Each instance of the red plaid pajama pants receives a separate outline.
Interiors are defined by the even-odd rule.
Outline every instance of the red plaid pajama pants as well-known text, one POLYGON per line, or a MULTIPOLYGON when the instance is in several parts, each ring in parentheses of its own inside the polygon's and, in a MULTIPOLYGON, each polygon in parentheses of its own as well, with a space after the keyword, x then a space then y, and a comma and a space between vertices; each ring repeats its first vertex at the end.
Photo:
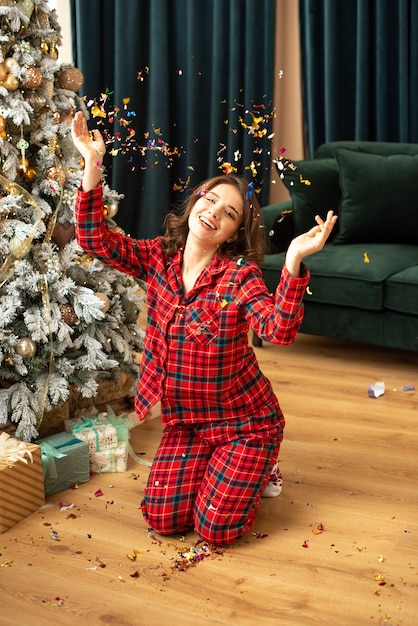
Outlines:
POLYGON ((237 422, 207 423, 169 426, 165 429, 153 463, 141 506, 144 518, 151 528, 159 534, 172 534, 194 529, 202 539, 213 545, 224 545, 234 542, 252 527, 260 503, 261 493, 268 481, 272 467, 277 460, 283 433, 283 425, 275 414, 274 418, 250 419, 237 422))

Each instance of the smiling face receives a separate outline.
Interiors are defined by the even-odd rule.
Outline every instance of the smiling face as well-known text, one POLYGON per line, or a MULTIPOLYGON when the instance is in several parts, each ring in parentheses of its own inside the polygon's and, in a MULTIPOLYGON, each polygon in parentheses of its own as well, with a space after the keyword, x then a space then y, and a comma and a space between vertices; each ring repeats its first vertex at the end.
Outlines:
POLYGON ((193 207, 188 219, 189 235, 206 246, 217 247, 228 241, 233 241, 236 237, 242 222, 243 216, 243 201, 240 192, 234 186, 227 184, 219 184, 209 191, 203 191, 193 207))

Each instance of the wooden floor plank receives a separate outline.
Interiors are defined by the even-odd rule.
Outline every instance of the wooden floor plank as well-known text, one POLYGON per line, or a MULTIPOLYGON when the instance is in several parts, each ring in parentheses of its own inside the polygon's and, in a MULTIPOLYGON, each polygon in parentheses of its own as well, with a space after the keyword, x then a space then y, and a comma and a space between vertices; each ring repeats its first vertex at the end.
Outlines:
MULTIPOLYGON (((266 344, 256 352, 263 370, 270 378, 287 419, 281 454, 281 467, 285 481, 281 497, 263 500, 253 530, 235 545, 212 554, 184 572, 176 569, 181 551, 193 546, 198 538, 192 533, 183 538, 157 537, 148 530, 139 509, 149 469, 130 460, 127 473, 96 476, 78 488, 48 497, 45 506, 0 536, 0 623, 5 626, 28 623, 37 626, 46 623, 133 626, 200 625, 274 626, 335 626, 368 625, 415 626, 418 622, 418 497, 417 493, 418 417, 417 390, 401 391, 406 384, 418 385, 418 355, 300 335, 293 346, 282 348, 266 344), (386 393, 378 399, 368 397, 368 384, 384 381, 386 393), (74 508, 61 512, 59 503, 74 504, 74 508)), ((135 451, 151 461, 162 431, 158 417, 134 429, 132 440, 135 451)))

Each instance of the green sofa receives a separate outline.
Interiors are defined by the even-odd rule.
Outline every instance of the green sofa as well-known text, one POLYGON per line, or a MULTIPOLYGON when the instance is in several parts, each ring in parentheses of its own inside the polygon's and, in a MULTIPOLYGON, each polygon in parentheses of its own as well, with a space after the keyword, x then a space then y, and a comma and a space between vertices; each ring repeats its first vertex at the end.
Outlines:
MULTIPOLYGON (((323 250, 304 259, 311 272, 311 281, 304 298, 305 312, 301 332, 375 345, 417 351, 418 347, 418 144, 410 144, 387 142, 340 141, 323 144, 319 147, 313 159, 293 162, 286 159, 276 161, 277 176, 290 192, 291 201, 268 206, 262 208, 268 249, 261 267, 266 284, 271 292, 276 288, 288 243, 291 237, 307 230, 315 224, 314 217, 317 213, 324 217, 328 209, 333 209, 339 216, 335 230, 323 250)), ((253 345, 261 345, 260 338, 253 336, 253 345)))

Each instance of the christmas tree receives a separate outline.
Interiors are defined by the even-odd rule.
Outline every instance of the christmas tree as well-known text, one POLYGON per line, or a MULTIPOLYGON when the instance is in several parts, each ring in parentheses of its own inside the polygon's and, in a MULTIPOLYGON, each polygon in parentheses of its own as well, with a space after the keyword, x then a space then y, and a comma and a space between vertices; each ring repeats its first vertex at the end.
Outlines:
MULTIPOLYGON (((143 331, 136 325, 143 291, 139 282, 85 255, 74 239, 73 207, 76 190, 82 178, 83 163, 71 140, 70 127, 74 111, 80 108, 87 114, 83 100, 77 94, 83 83, 83 74, 71 64, 61 65, 58 60, 61 32, 55 11, 50 10, 45 0, 0 0, 0 353, 0 426, 10 423, 16 424, 16 438, 28 441, 37 437, 44 414, 65 403, 73 390, 87 398, 95 398, 100 380, 109 379, 116 381, 122 371, 136 379, 138 368, 133 355, 143 349, 143 331)), ((106 217, 111 228, 118 228, 114 220, 121 196, 104 183, 106 217)))

